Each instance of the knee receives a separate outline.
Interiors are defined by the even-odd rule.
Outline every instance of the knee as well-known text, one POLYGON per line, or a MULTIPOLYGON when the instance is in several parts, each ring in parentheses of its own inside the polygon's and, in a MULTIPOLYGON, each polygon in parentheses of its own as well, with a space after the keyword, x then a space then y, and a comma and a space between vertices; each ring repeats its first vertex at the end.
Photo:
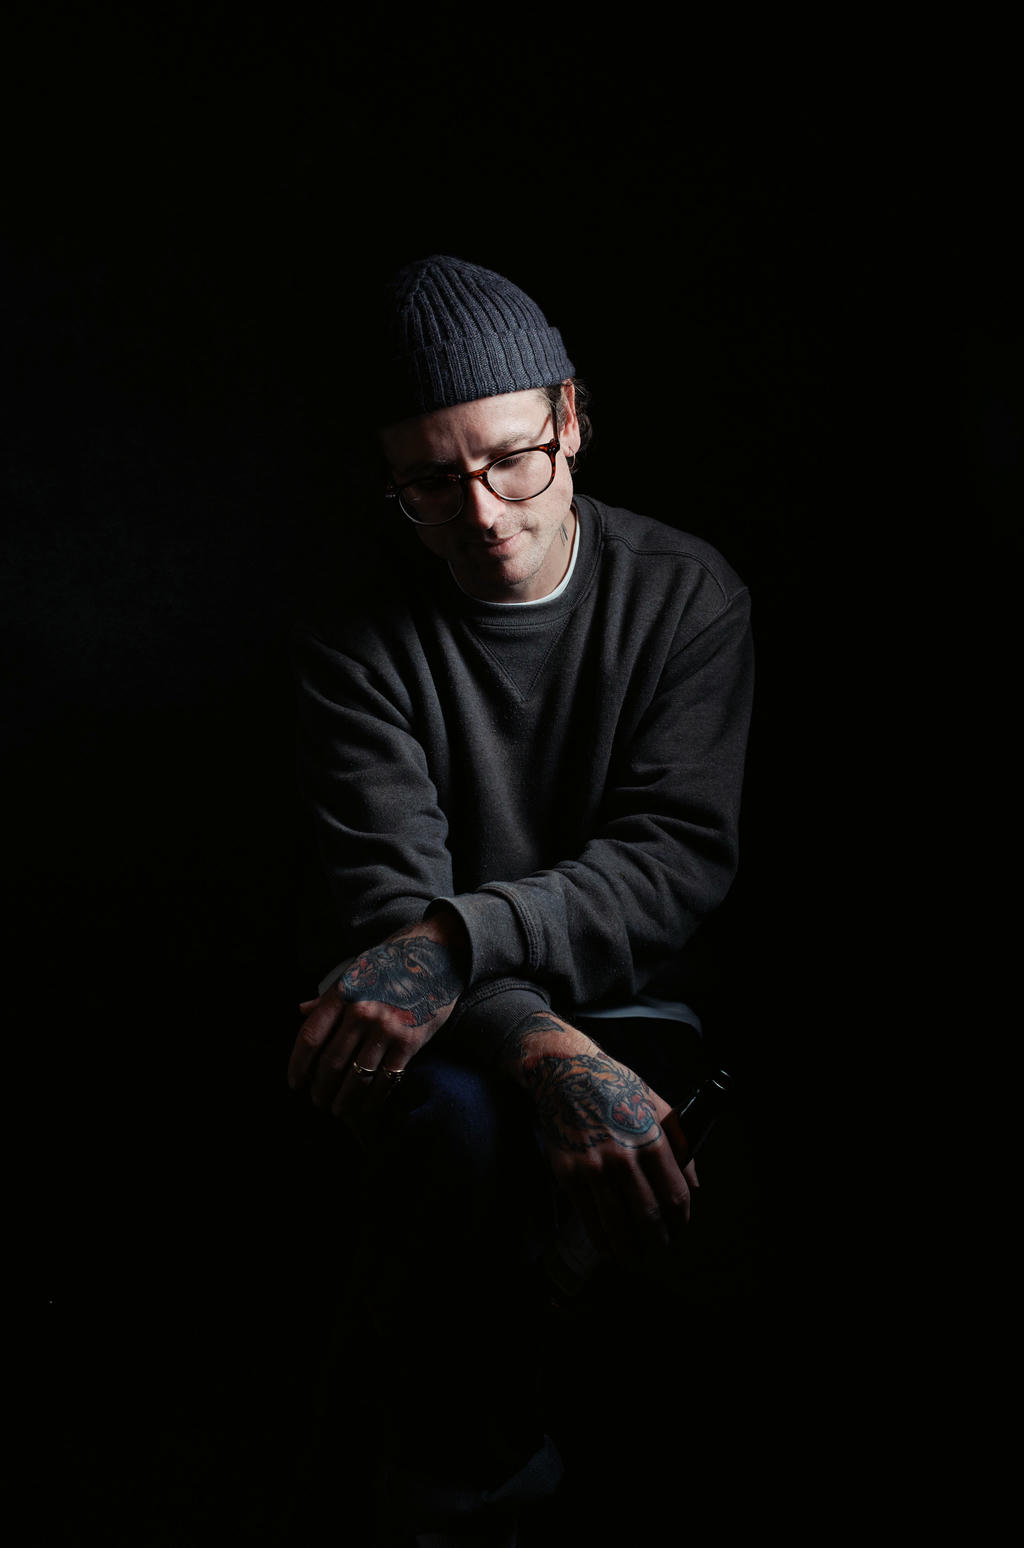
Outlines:
POLYGON ((445 1169, 465 1179, 486 1177, 497 1168, 503 1105, 495 1077, 437 1056, 419 1056, 401 1090, 401 1107, 391 1115, 393 1121, 390 1126, 400 1147, 409 1153, 410 1164, 445 1169))

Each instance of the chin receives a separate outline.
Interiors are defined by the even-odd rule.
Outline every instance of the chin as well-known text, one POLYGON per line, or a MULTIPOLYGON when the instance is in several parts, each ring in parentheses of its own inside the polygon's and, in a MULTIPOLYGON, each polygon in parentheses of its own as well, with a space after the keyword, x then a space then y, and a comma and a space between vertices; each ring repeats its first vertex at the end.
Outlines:
POLYGON ((527 585, 533 577, 529 570, 520 568, 496 570, 492 567, 474 571, 458 578, 464 589, 484 600, 505 601, 522 600, 516 593, 521 588, 527 585))

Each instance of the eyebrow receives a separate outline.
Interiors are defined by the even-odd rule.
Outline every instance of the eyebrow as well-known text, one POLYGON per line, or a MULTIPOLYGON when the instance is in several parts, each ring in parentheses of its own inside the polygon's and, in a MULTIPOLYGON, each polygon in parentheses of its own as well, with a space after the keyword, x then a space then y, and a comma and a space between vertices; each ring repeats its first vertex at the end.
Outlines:
MULTIPOLYGON (((513 449, 518 445, 531 446, 542 444, 531 438, 534 433, 524 430, 514 430, 490 445, 490 454, 482 458, 478 466, 485 466, 513 449)), ((405 481, 424 474, 460 471, 455 461, 428 460, 423 462, 417 462, 393 470, 397 481, 405 481)))

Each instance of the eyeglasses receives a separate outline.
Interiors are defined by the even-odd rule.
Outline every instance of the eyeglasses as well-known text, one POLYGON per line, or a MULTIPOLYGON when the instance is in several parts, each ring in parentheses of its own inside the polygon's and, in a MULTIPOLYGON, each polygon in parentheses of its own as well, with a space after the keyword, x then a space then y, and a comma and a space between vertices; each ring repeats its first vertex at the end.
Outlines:
POLYGON ((498 458, 479 469, 469 472, 445 472, 419 478, 400 485, 390 485, 385 492, 385 498, 397 498, 403 513, 416 524, 430 526, 447 523, 459 515, 465 502, 465 487, 471 480, 480 480, 490 493, 505 502, 516 503, 531 499, 544 492, 554 481, 559 443, 557 432, 553 439, 543 445, 524 449, 498 458))

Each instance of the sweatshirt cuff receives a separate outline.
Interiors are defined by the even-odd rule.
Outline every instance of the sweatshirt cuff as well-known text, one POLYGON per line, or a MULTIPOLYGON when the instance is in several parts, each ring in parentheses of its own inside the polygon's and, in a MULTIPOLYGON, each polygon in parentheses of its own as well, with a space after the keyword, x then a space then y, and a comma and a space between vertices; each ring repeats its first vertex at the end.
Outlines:
POLYGON ((463 993, 444 1031, 474 1063, 489 1065, 498 1062, 504 1043, 528 1017, 538 1012, 550 1010, 550 998, 539 987, 519 979, 501 978, 478 984, 463 993))
POLYGON ((519 915, 509 898, 502 892, 481 889, 481 891, 434 899, 426 913, 442 904, 454 910, 463 921, 470 947, 469 984, 474 985, 493 978, 532 972, 529 943, 519 915))

